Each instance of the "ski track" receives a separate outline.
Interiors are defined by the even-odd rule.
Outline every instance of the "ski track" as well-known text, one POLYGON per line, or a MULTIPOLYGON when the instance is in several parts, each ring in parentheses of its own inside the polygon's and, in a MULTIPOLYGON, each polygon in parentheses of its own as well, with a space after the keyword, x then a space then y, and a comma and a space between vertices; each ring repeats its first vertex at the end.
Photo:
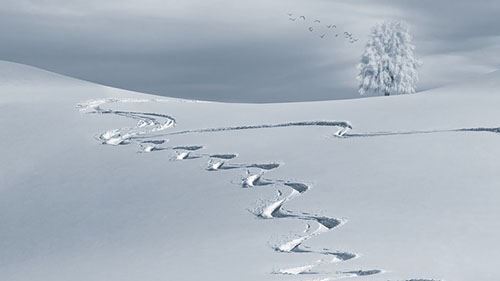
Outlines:
POLYGON ((226 127, 209 128, 188 130, 178 131, 157 135, 158 136, 168 136, 188 134, 199 133, 208 133, 228 131, 237 131, 242 130, 261 129, 275 128, 292 127, 307 127, 311 126, 334 127, 340 127, 341 129, 334 134, 342 136, 348 132, 352 127, 349 122, 345 121, 336 121, 320 120, 318 121, 302 121, 273 124, 249 125, 226 127))
MULTIPOLYGON (((77 106, 81 112, 95 114, 110 114, 131 119, 137 122, 136 126, 109 130, 98 135, 97 139, 103 144, 115 145, 138 144, 140 153, 167 150, 175 151, 175 156, 171 159, 176 161, 189 159, 208 158, 207 171, 215 171, 239 169, 246 169, 246 174, 241 181, 241 188, 253 188, 263 186, 272 186, 277 187, 278 196, 276 200, 265 205, 252 212, 260 219, 294 219, 306 222, 306 228, 301 235, 281 243, 273 247, 276 252, 299 254, 308 253, 324 257, 309 264, 276 270, 271 273, 284 275, 329 274, 312 270, 321 265, 339 262, 346 262, 360 256, 358 254, 342 251, 335 251, 325 248, 318 250, 313 250, 303 244, 308 240, 343 225, 347 220, 313 214, 308 212, 293 212, 285 209, 285 204, 311 190, 311 185, 302 182, 278 179, 274 180, 263 177, 265 173, 280 167, 282 163, 273 162, 267 163, 237 164, 226 162, 237 157, 237 153, 213 154, 195 154, 193 153, 206 147, 199 145, 191 145, 168 147, 162 147, 169 139, 156 139, 163 137, 187 134, 274 128, 291 127, 316 126, 339 127, 333 135, 341 138, 384 136, 434 133, 447 132, 487 132, 500 133, 500 128, 470 128, 451 130, 417 131, 399 132, 379 132, 359 134, 348 134, 352 127, 347 121, 304 121, 273 124, 252 125, 186 130, 160 134, 157 133, 176 126, 176 119, 168 115, 155 113, 106 109, 101 106, 117 103, 131 103, 170 102, 166 99, 97 99, 78 104, 77 106), (285 197, 282 188, 287 188, 291 191, 285 197), (312 225, 316 225, 315 231, 312 225)), ((372 269, 368 270, 338 271, 327 277, 310 281, 327 281, 353 277, 363 277, 383 273, 382 269, 372 269)), ((440 281, 433 279, 408 279, 404 281, 440 281)))
POLYGON ((463 132, 486 133, 493 133, 500 134, 500 127, 475 127, 473 128, 446 129, 438 130, 426 130, 404 131, 371 132, 367 133, 348 133, 346 132, 342 134, 335 134, 335 136, 340 137, 346 138, 367 137, 378 137, 391 136, 410 135, 429 134, 444 133, 463 132))
MULTIPOLYGON (((279 167, 281 163, 263 163, 243 164, 238 164, 228 163, 223 161, 219 161, 225 163, 218 169, 223 170, 242 169, 246 169, 248 170, 253 168, 261 170, 265 170, 267 171, 275 169, 279 167)), ((214 157, 210 156, 210 158, 216 158, 218 157, 214 157)))
POLYGON ((444 280, 434 279, 423 279, 417 278, 419 279, 408 279, 403 281, 442 281, 444 280))
POLYGON ((307 265, 295 267, 280 269, 276 271, 273 272, 273 274, 292 275, 314 274, 319 274, 319 272, 317 272, 311 271, 318 265, 314 264, 309 264, 311 265, 307 265))
POLYGON ((191 146, 177 146, 172 148, 175 150, 179 150, 196 151, 204 148, 203 146, 195 145, 191 146))
POLYGON ((223 159, 228 160, 233 159, 237 157, 237 154, 212 154, 208 156, 211 158, 223 159))
MULTIPOLYGON (((93 114, 110 114, 128 118, 137 121, 136 126, 129 128, 128 127, 110 130, 100 134, 96 137, 104 144, 117 145, 131 144, 137 136, 145 136, 168 129, 175 126, 176 120, 171 116, 164 114, 130 111, 125 111, 109 109, 103 109, 102 106, 115 103, 144 103, 153 101, 158 102, 164 100, 132 99, 100 99, 96 100, 91 100, 77 105, 77 106, 81 112, 93 114)), ((149 148, 141 150, 144 152, 150 152, 154 149, 149 148)), ((135 143, 140 145, 140 141, 135 143)))
POLYGON ((346 271, 336 271, 335 275, 324 278, 318 278, 310 280, 311 281, 330 281, 348 278, 358 277, 362 277, 371 276, 377 274, 381 274, 385 272, 382 270, 376 269, 372 269, 370 270, 366 270, 346 271))

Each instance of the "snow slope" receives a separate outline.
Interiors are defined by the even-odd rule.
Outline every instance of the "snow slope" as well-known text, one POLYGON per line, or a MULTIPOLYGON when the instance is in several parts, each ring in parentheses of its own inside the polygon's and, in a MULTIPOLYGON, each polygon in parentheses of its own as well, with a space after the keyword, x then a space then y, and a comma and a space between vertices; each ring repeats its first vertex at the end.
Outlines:
POLYGON ((148 95, 91 84, 23 65, 0 62, 0 156, 0 280, 265 280, 413 280, 496 281, 500 248, 497 244, 500 233, 500 176, 498 171, 500 112, 500 73, 496 72, 474 81, 412 95, 326 102, 275 104, 230 104, 181 100, 148 95))

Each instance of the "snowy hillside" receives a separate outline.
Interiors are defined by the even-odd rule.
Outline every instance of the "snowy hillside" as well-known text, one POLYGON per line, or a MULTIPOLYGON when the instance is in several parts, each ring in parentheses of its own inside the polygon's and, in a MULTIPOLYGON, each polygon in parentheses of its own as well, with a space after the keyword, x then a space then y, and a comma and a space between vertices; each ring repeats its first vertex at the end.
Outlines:
POLYGON ((500 72, 495 72, 477 80, 412 95, 323 102, 275 104, 230 104, 173 99, 120 90, 73 79, 27 66, 0 61, 0 153, 0 280, 100 281, 149 280, 239 280, 243 281, 268 280, 401 280, 496 281, 500 248, 497 244, 500 233, 500 195, 498 165, 500 153, 500 72))

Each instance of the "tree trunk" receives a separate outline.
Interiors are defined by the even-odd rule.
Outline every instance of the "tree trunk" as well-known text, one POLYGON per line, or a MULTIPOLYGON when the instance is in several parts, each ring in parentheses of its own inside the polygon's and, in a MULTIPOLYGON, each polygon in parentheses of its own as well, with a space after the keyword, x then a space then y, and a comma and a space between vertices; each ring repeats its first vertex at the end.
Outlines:
POLYGON ((390 93, 389 92, 385 92, 385 96, 390 96, 390 93))

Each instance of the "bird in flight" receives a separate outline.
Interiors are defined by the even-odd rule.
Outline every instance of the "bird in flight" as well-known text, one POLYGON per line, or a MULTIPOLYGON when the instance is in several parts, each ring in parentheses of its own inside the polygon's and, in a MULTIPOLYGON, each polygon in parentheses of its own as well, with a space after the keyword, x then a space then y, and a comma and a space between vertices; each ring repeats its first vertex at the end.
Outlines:
MULTIPOLYGON (((333 34, 337 38, 341 36, 345 38, 349 43, 354 43, 358 41, 360 39, 354 37, 353 34, 347 31, 341 32, 343 31, 338 30, 336 25, 334 24, 326 24, 322 25, 328 29, 330 29, 334 28, 337 32, 333 34)), ((301 15, 299 16, 292 13, 287 13, 288 16, 290 21, 302 20, 306 21, 306 17, 305 15, 301 15)), ((322 32, 317 35, 322 39, 326 38, 327 35, 329 31, 327 30, 320 30, 323 28, 318 27, 317 32, 322 32)), ((308 31, 313 33, 317 31, 315 30, 316 26, 317 25, 313 25, 308 27, 307 28, 308 31)), ((316 23, 321 24, 321 20, 317 19, 314 19, 313 23, 316 23)))

